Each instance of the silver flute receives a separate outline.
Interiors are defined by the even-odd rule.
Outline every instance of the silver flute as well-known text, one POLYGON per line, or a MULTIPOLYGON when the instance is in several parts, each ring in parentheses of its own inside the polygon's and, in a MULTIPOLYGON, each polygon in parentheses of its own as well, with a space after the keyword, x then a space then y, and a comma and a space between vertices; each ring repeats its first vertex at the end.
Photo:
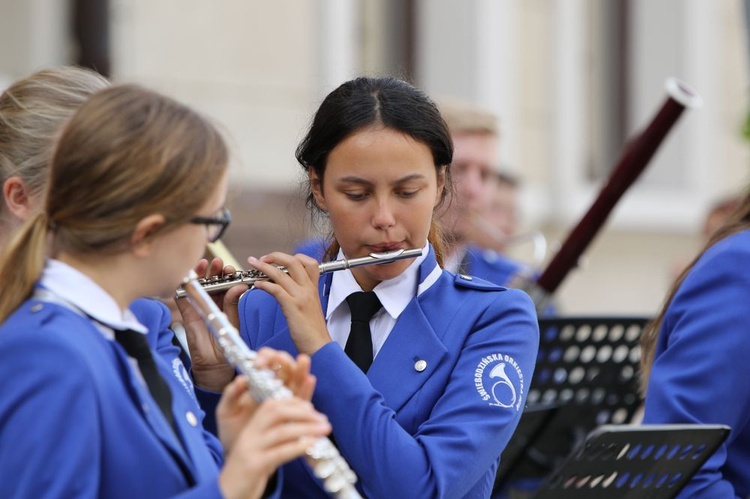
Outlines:
MULTIPOLYGON (((196 273, 191 270, 189 276, 183 281, 183 288, 192 305, 202 317, 208 328, 214 336, 228 362, 235 366, 249 380, 249 390, 254 399, 259 402, 268 399, 281 399, 290 398, 294 395, 276 376, 273 370, 256 368, 255 364, 256 352, 250 349, 241 338, 237 330, 218 307, 199 283, 196 273)), ((310 448, 306 450, 306 459, 316 477, 322 481, 324 489, 330 494, 338 499, 362 499, 355 486, 357 479, 355 474, 329 439, 325 437, 316 439, 310 448)))
MULTIPOLYGON (((319 272, 322 274, 359 266, 390 263, 398 260, 419 257, 422 253, 422 249, 401 249, 393 252, 371 253, 364 257, 349 259, 342 259, 319 264, 319 272)), ((197 279, 197 283, 209 294, 225 291, 236 285, 247 284, 252 287, 256 281, 269 280, 268 276, 257 270, 252 269, 219 276, 197 279)), ((176 290, 174 298, 182 298, 188 295, 183 285, 176 290)), ((284 267, 278 267, 283 271, 289 273, 284 267)))

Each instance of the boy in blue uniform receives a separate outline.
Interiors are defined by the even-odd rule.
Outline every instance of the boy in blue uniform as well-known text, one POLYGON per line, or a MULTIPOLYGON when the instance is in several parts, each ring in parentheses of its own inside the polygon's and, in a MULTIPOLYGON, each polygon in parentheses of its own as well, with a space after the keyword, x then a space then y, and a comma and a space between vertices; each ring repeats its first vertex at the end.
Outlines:
MULTIPOLYGON (((488 241, 488 236, 477 226, 476 219, 485 217, 490 206, 497 186, 499 133, 496 115, 469 103, 455 98, 445 98, 440 101, 440 110, 449 128, 454 146, 454 153, 451 170, 456 196, 440 216, 448 243, 445 268, 452 271, 478 277, 502 286, 509 286, 519 274, 529 272, 524 264, 496 251, 488 252, 479 241, 488 241)), ((498 241, 493 241, 494 248, 498 241)))

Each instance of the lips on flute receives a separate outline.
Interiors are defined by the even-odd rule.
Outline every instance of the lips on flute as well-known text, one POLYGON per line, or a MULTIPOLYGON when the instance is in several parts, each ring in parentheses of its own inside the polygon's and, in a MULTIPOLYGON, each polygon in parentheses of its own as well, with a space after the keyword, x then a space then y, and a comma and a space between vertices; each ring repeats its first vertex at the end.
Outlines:
MULTIPOLYGON (((422 254, 422 249, 401 249, 393 252, 373 253, 363 257, 348 259, 342 259, 319 264, 319 272, 322 274, 360 266, 391 263, 398 260, 416 258, 422 254)), ((240 284, 247 284, 252 287, 256 281, 269 280, 268 276, 257 270, 248 270, 220 276, 198 279, 198 284, 208 293, 218 293, 240 284)), ((175 298, 182 298, 188 295, 182 286, 175 291, 175 298)), ((282 271, 287 272, 286 268, 280 267, 282 271)))

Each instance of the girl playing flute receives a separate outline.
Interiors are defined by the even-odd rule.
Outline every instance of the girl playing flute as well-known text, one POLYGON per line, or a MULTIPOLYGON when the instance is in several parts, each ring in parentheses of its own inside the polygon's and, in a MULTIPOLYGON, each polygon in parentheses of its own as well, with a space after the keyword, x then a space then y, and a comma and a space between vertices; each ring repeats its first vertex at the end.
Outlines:
POLYGON ((205 119, 173 100, 138 87, 120 86, 98 92, 79 108, 65 127, 54 153, 42 210, 30 210, 27 222, 6 249, 0 267, 7 289, 0 297, 0 389, 4 395, 0 401, 0 495, 27 497, 93 496, 114 497, 260 497, 278 464, 302 454, 312 439, 328 432, 328 423, 304 400, 270 401, 255 407, 241 378, 229 385, 219 405, 220 438, 225 446, 223 468, 221 447, 209 444, 192 400, 161 357, 153 354, 146 330, 128 307, 139 296, 168 296, 203 252, 207 241, 217 238, 224 223, 228 154, 221 136, 205 119))
MULTIPOLYGON (((405 248, 423 248, 421 258, 363 267, 319 276, 318 262, 308 256, 274 253, 248 261, 273 280, 260 283, 240 300, 240 331, 252 349, 264 346, 310 355, 317 386, 312 401, 331 420, 335 442, 360 479, 358 485, 366 497, 415 497, 436 498, 489 497, 500 454, 513 433, 523 409, 537 354, 538 328, 534 307, 528 295, 464 275, 456 275, 441 269, 442 245, 434 213, 449 192, 452 146, 449 131, 435 104, 420 90, 395 78, 359 78, 342 84, 324 99, 296 153, 309 181, 309 206, 330 219, 334 239, 328 259, 351 258, 405 248), (372 318, 359 314, 368 307, 372 318), (287 267, 288 275, 275 266, 287 267)), ((323 497, 321 485, 296 461, 284 466, 283 493, 289 497, 323 497)))

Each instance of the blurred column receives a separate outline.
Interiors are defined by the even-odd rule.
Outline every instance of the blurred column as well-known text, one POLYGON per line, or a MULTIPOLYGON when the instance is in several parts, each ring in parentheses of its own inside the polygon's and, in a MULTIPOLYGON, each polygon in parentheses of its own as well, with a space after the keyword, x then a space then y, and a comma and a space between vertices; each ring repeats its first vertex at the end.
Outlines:
POLYGON ((73 33, 77 50, 76 64, 93 69, 105 76, 111 76, 111 65, 109 27, 109 0, 73 0, 73 33))
POLYGON ((354 0, 319 0, 319 7, 319 70, 318 75, 319 79, 318 92, 321 99, 334 88, 357 74, 360 66, 359 55, 360 41, 357 35, 358 29, 358 2, 354 0))
POLYGON ((509 165, 520 165, 520 144, 518 139, 520 98, 519 93, 520 63, 519 33, 521 24, 520 2, 513 0, 466 0, 459 2, 452 0, 416 0, 415 82, 432 95, 450 95, 466 99, 484 107, 497 114, 500 119, 502 138, 500 153, 501 161, 509 165))
POLYGON ((590 203, 589 197, 581 195, 580 186, 584 179, 587 155, 586 142, 584 135, 587 114, 586 83, 588 71, 587 50, 585 45, 587 29, 585 0, 569 0, 565 2, 554 2, 554 40, 553 69, 554 83, 549 86, 553 94, 554 111, 553 134, 553 151, 554 164, 550 165, 549 174, 551 180, 549 194, 552 200, 550 215, 565 223, 583 213, 590 203))
POLYGON ((70 2, 55 0, 3 0, 0 9, 0 79, 8 81, 22 77, 41 67, 63 64, 69 62, 70 48, 70 34, 69 30, 70 10, 70 2))

